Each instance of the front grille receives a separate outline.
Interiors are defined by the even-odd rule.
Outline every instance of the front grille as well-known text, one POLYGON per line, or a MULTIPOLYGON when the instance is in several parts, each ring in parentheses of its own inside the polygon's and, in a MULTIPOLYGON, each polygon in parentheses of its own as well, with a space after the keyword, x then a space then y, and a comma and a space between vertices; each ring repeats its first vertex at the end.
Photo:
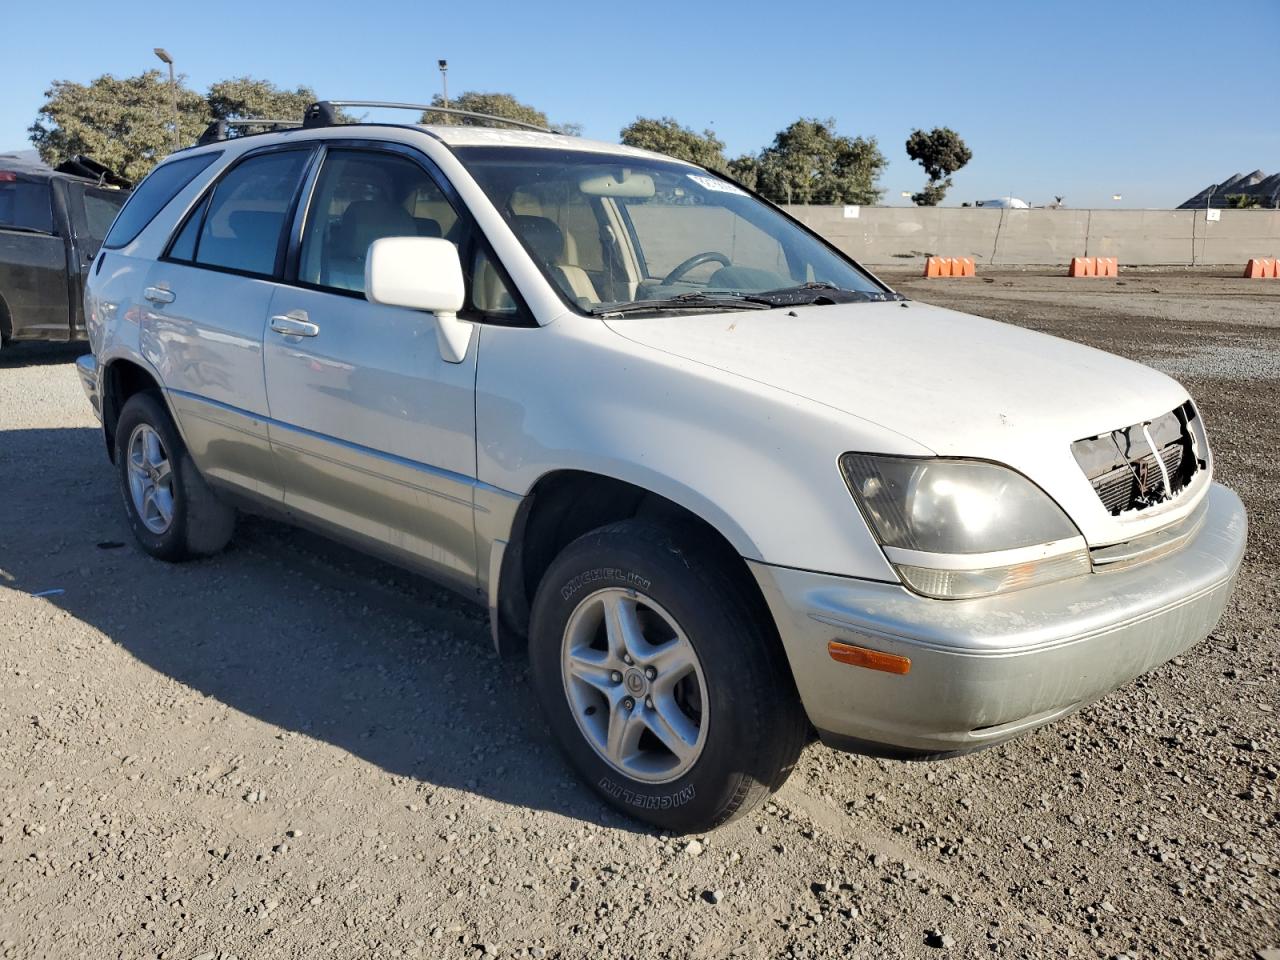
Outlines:
POLYGON ((1196 408, 1189 402, 1158 418, 1076 441, 1072 446, 1073 454, 1107 511, 1115 516, 1129 510, 1141 510, 1176 497, 1190 482, 1196 473, 1207 466, 1207 445, 1196 408))
MULTIPOLYGON (((1164 497, 1164 482, 1158 466, 1155 454, 1149 454, 1136 461, 1125 464, 1091 480, 1096 493, 1109 512, 1117 513, 1129 508, 1143 495, 1141 477, 1147 478, 1145 484, 1151 495, 1164 497)), ((1172 484, 1179 472, 1185 451, 1181 444, 1165 447, 1161 454, 1172 484)))

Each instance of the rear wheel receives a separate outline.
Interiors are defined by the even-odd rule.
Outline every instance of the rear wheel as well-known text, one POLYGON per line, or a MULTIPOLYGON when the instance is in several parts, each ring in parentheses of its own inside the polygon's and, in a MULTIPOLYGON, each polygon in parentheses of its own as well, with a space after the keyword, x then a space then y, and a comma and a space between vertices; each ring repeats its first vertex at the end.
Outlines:
POLYGON ((115 464, 128 519, 138 543, 148 554, 167 561, 180 561, 213 555, 225 547, 234 532, 235 510, 218 500, 198 471, 162 401, 153 391, 137 393, 127 401, 117 422, 115 434, 116 453, 115 464))
POLYGON ((745 813, 785 781, 807 738, 808 726, 767 613, 696 534, 636 519, 602 527, 569 545, 553 563, 539 586, 532 618, 530 648, 533 679, 554 733, 577 769, 597 791, 622 811, 676 833, 709 829, 745 813))

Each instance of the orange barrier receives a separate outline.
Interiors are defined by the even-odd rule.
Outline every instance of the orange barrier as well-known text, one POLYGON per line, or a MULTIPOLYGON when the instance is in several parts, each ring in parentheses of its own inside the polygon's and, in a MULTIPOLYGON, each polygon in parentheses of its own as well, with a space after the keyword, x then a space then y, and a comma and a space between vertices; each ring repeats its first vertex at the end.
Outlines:
POLYGON ((928 257, 923 275, 927 278, 950 277, 975 277, 975 264, 973 259, 968 257, 928 257))
POLYGON ((1280 279, 1280 259, 1270 258, 1255 258, 1249 260, 1244 273, 1244 278, 1265 278, 1280 279))
POLYGON ((1118 262, 1116 257, 1074 257, 1071 262, 1068 273, 1068 277, 1118 277, 1118 262))

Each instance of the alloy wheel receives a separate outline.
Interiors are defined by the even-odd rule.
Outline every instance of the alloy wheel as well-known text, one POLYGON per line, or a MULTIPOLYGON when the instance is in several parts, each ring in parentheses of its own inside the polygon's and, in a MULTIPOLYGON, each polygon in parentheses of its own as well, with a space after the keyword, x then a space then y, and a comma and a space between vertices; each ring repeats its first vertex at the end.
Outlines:
POLYGON ((162 535, 172 526, 175 505, 172 468, 162 441, 156 430, 145 422, 135 427, 128 442, 128 480, 131 499, 138 517, 152 534, 162 535))
POLYGON ((565 693, 579 729, 598 755, 618 771, 637 780, 654 783, 671 781, 685 774, 699 758, 706 740, 709 715, 705 677, 694 647, 673 617, 657 603, 632 589, 608 588, 590 594, 577 605, 566 624, 562 646, 561 671, 565 693))

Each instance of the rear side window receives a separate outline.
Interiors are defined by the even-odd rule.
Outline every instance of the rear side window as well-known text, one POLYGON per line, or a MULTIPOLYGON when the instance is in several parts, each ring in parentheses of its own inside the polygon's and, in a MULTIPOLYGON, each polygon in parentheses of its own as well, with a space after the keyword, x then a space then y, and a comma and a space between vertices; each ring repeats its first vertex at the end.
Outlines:
POLYGON ((194 260, 197 239, 204 220, 205 212, 209 204, 209 197, 207 194, 189 216, 181 231, 170 247, 167 255, 168 259, 186 262, 190 262, 194 260))
POLYGON ((49 184, 18 181, 2 181, 0 185, 0 229, 11 228, 48 234, 54 233, 49 184))
POLYGON ((114 222, 102 246, 109 248, 119 248, 133 241, 164 206, 196 176, 216 160, 219 153, 207 153, 164 163, 153 170, 134 191, 114 222))
MULTIPOLYGON (((193 255, 194 264, 268 276, 274 273, 286 220, 310 151, 290 150, 253 157, 237 165, 218 183, 205 212, 193 255)), ((185 239, 180 236, 178 246, 185 239)))

